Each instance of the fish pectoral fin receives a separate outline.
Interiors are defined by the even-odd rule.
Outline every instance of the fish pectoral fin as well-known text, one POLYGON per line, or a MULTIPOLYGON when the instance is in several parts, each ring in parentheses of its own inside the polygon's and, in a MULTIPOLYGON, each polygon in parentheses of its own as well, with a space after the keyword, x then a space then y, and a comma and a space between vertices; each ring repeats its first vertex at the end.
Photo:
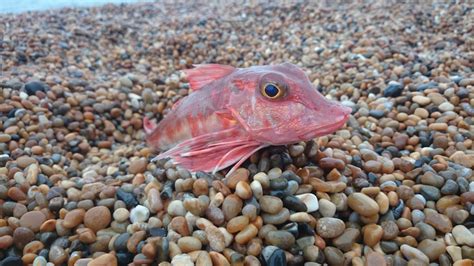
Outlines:
POLYGON ((245 145, 237 147, 231 150, 225 155, 221 159, 215 167, 212 173, 214 174, 218 171, 222 169, 227 167, 226 165, 230 166, 237 160, 238 160, 226 175, 226 177, 233 173, 237 169, 253 154, 259 150, 263 148, 269 146, 262 144, 257 145, 253 144, 248 144, 250 145, 245 145))
POLYGON ((237 162, 239 166, 256 151, 266 146, 259 142, 250 140, 246 136, 242 136, 242 130, 227 130, 211 133, 190 139, 180 143, 171 149, 157 156, 154 160, 157 160, 169 157, 175 162, 192 171, 216 172, 225 168, 237 162))

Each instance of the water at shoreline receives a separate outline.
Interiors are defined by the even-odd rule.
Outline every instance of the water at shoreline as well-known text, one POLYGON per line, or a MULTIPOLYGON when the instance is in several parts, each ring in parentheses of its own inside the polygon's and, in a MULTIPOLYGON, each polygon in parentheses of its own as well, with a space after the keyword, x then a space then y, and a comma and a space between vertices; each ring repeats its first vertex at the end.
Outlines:
POLYGON ((0 14, 5 13, 13 13, 17 14, 19 13, 31 11, 43 11, 53 9, 58 9, 68 7, 83 7, 98 6, 110 3, 118 4, 123 3, 152 2, 151 1, 139 0, 79 0, 81 1, 73 0, 2 0, 0 3, 0 14))

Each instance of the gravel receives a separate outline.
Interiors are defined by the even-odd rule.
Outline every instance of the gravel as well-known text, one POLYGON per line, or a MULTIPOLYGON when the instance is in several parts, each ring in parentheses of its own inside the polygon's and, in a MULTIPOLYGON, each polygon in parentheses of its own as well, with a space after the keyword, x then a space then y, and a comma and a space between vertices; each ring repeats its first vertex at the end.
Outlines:
POLYGON ((362 265, 471 265, 474 257, 474 138, 473 9, 466 3, 401 4, 377 3, 328 5, 289 1, 283 5, 220 2, 216 4, 178 3, 137 4, 0 15, 2 26, 0 92, 0 265, 123 265, 134 264, 261 265, 345 264, 362 265), (200 63, 217 63, 243 67, 289 61, 303 68, 316 88, 329 98, 338 100, 353 110, 347 125, 330 135, 306 142, 267 148, 256 153, 232 175, 224 179, 225 174, 193 173, 166 160, 151 162, 156 153, 144 141, 143 118, 160 119, 168 114, 173 103, 190 93, 189 86, 181 70, 200 63))

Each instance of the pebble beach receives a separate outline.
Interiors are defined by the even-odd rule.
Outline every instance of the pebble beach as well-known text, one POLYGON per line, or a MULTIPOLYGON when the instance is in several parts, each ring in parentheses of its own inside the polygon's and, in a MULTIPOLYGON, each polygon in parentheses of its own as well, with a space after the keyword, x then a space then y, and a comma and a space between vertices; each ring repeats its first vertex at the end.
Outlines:
POLYGON ((349 4, 305 1, 263 2, 165 2, 159 3, 140 3, 10 14, 0 14, 0 212, 0 266, 32 265, 36 266, 171 265, 301 265, 310 266, 323 265, 474 266, 474 7, 466 1, 395 4, 390 1, 372 1, 349 4), (353 110, 346 125, 332 134, 305 142, 266 148, 256 153, 232 175, 191 172, 166 160, 150 162, 158 153, 144 142, 143 117, 158 121, 170 113, 172 104, 192 92, 182 70, 195 64, 216 63, 242 67, 290 62, 304 69, 315 87, 327 98, 341 102, 353 110))

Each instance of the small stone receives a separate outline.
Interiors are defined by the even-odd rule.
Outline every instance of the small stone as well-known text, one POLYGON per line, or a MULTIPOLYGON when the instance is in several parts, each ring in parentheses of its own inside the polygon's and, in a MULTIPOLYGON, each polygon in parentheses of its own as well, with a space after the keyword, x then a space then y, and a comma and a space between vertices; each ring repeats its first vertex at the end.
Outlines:
POLYGON ((281 211, 283 207, 283 203, 281 199, 277 197, 264 195, 266 196, 262 196, 259 200, 261 210, 267 213, 274 214, 275 214, 281 211))
POLYGON ((385 97, 396 97, 401 96, 401 95, 403 91, 403 87, 401 84, 397 82, 391 81, 385 89, 384 88, 383 95, 385 97))
POLYGON ((283 249, 288 249, 295 244, 295 239, 293 235, 289 232, 280 230, 275 230, 277 231, 272 231, 268 232, 265 236, 265 242, 270 245, 276 246, 283 249))
POLYGON ((452 233, 458 245, 467 245, 471 247, 474 247, 474 234, 467 228, 463 225, 458 225, 453 228, 452 233))
POLYGON ((229 233, 233 234, 239 232, 245 228, 249 223, 249 220, 247 216, 237 216, 228 221, 226 228, 229 233))
POLYGON ((440 241, 436 241, 429 239, 425 239, 419 243, 417 248, 425 254, 430 260, 431 261, 435 261, 444 253, 446 249, 446 245, 444 243, 440 241))
POLYGON ((399 250, 399 247, 396 242, 390 241, 381 241, 380 244, 381 250, 388 254, 390 254, 394 253, 399 250))
POLYGON ((27 83, 26 83, 24 87, 27 94, 30 95, 35 95, 37 91, 46 92, 46 87, 44 83, 37 81, 32 81, 27 83))
POLYGON ((379 211, 379 207, 377 203, 373 199, 366 195, 362 193, 354 193, 350 195, 349 196, 347 202, 350 208, 352 209, 361 215, 366 216, 371 216, 377 214, 379 211))
POLYGON ((192 252, 190 251, 200 250, 202 246, 201 242, 196 238, 194 237, 187 236, 179 239, 177 244, 180 248, 182 252, 187 253, 192 252))
POLYGON ((336 169, 341 171, 344 170, 345 163, 342 160, 328 157, 324 158, 319 161, 319 165, 321 168, 329 170, 336 169))
POLYGON ((68 259, 68 254, 64 249, 59 246, 55 245, 54 245, 50 248, 49 255, 49 261, 55 264, 56 265, 60 265, 68 259))
POLYGON ((84 225, 89 228, 93 230, 95 232, 99 231, 99 230, 107 228, 111 221, 111 215, 110 211, 107 207, 103 206, 97 206, 90 209, 85 213, 84 220, 84 225))
POLYGON ((420 230, 420 234, 418 237, 418 238, 420 241, 426 239, 434 239, 436 236, 436 232, 434 228, 430 225, 423 222, 419 222, 414 226, 420 230))
POLYGON ((429 258, 422 252, 420 250, 410 246, 406 244, 402 244, 404 245, 401 245, 400 249, 403 255, 409 260, 413 259, 417 259, 427 264, 429 263, 429 258))
POLYGON ((387 264, 385 260, 383 255, 377 252, 370 252, 366 257, 366 262, 368 266, 386 266, 387 264))
POLYGON ((441 111, 446 112, 455 110, 454 109, 454 105, 453 105, 449 102, 445 102, 441 103, 438 107, 441 111))
POLYGON ((330 217, 326 217, 319 219, 317 222, 316 228, 317 232, 321 237, 326 238, 333 238, 337 237, 343 233, 345 228, 345 225, 343 221, 339 219, 330 217))
POLYGON ((226 247, 225 243, 225 239, 223 234, 219 229, 214 226, 208 226, 205 228, 205 232, 211 249, 217 252, 222 252, 225 248, 226 247))
POLYGON ((383 234, 383 230, 381 226, 376 224, 369 224, 364 227, 363 231, 363 235, 364 243, 371 247, 373 247, 378 243, 379 243, 382 238, 383 234))
POLYGON ((242 200, 236 195, 232 194, 232 195, 227 196, 222 204, 222 210, 224 214, 225 220, 229 220, 233 218, 238 215, 241 211, 242 210, 243 204, 242 200))
POLYGON ((46 266, 47 264, 47 260, 42 256, 36 256, 36 257, 33 262, 33 266, 46 266))
POLYGON ((276 225, 281 224, 289 220, 290 214, 289 210, 287 208, 283 208, 281 211, 275 214, 269 214, 265 213, 260 216, 263 218, 264 223, 268 224, 272 224, 276 225))
POLYGON ((131 161, 128 170, 130 174, 136 174, 145 172, 147 165, 148 164, 146 159, 142 158, 143 159, 136 159, 131 161))
POLYGON ((344 256, 342 252, 338 249, 334 247, 329 246, 325 248, 324 249, 324 253, 326 260, 329 265, 343 265, 344 261, 344 256))
POLYGON ((320 199, 319 202, 319 211, 323 217, 332 217, 335 215, 336 211, 336 205, 330 201, 326 199, 320 199))
POLYGON ((22 156, 18 158, 17 158, 16 162, 20 168, 24 169, 32 164, 37 163, 36 159, 35 159, 31 157, 26 156, 22 156))
POLYGON ((30 229, 34 232, 38 232, 41 226, 46 220, 46 216, 40 211, 30 211, 21 217, 19 222, 21 227, 26 227, 30 229))
POLYGON ((297 197, 293 195, 289 195, 283 198, 283 203, 285 207, 296 212, 307 212, 307 206, 297 197))
POLYGON ((184 216, 186 213, 186 209, 185 209, 182 201, 180 200, 174 200, 170 202, 167 209, 168 214, 172 216, 184 216))
POLYGON ((132 223, 139 222, 144 222, 148 220, 150 212, 149 211, 147 208, 141 205, 137 205, 136 207, 131 210, 130 215, 130 219, 132 223))
POLYGON ((0 237, 0 250, 5 250, 9 248, 13 243, 13 237, 9 235, 5 235, 0 237))
POLYGON ((239 244, 246 244, 258 234, 258 229, 255 225, 251 224, 249 224, 243 229, 235 236, 235 242, 239 244))
POLYGON ((426 209, 424 210, 425 216, 425 223, 432 225, 435 228, 441 232, 446 233, 450 232, 452 228, 452 223, 448 217, 442 214, 437 213, 435 210, 430 209, 426 209))
POLYGON ((35 239, 35 235, 33 231, 30 229, 26 227, 19 227, 14 230, 13 235, 13 242, 16 248, 17 248, 22 251, 25 246, 25 245, 29 243, 35 239))
POLYGON ((275 246, 266 246, 262 251, 262 256, 265 263, 265 265, 286 265, 286 257, 285 252, 281 249, 275 246))
POLYGON ((391 240, 395 239, 398 235, 399 233, 399 229, 397 224, 393 221, 388 220, 381 223, 381 224, 383 231, 383 239, 386 240, 391 240))
POLYGON ((5 143, 10 141, 11 140, 11 136, 7 134, 4 134, 0 133, 0 143, 5 143))
POLYGON ((419 95, 417 95, 412 98, 413 102, 420 104, 422 106, 429 105, 427 104, 431 103, 431 99, 427 97, 419 95))
POLYGON ((114 211, 113 216, 114 220, 121 223, 127 221, 129 218, 130 213, 129 212, 126 208, 119 208, 114 211))
POLYGON ((295 196, 299 199, 306 205, 307 209, 306 211, 309 212, 314 212, 318 210, 319 208, 319 203, 317 198, 315 194, 310 193, 306 193, 304 194, 297 195, 295 196))
POLYGON ((333 239, 332 242, 337 248, 345 252, 351 251, 353 243, 355 243, 359 237, 360 233, 360 231, 354 228, 348 228, 344 230, 344 231, 341 235, 333 239))
POLYGON ((118 264, 117 257, 111 254, 104 254, 94 259, 87 264, 87 266, 106 266, 104 265, 117 266, 118 264))
POLYGON ((75 227, 82 223, 84 218, 85 212, 83 209, 76 209, 67 213, 64 219, 63 224, 64 227, 70 229, 75 227))
POLYGON ((242 199, 250 199, 252 196, 252 190, 250 186, 247 182, 243 181, 239 181, 236 186, 235 193, 238 196, 242 199))

